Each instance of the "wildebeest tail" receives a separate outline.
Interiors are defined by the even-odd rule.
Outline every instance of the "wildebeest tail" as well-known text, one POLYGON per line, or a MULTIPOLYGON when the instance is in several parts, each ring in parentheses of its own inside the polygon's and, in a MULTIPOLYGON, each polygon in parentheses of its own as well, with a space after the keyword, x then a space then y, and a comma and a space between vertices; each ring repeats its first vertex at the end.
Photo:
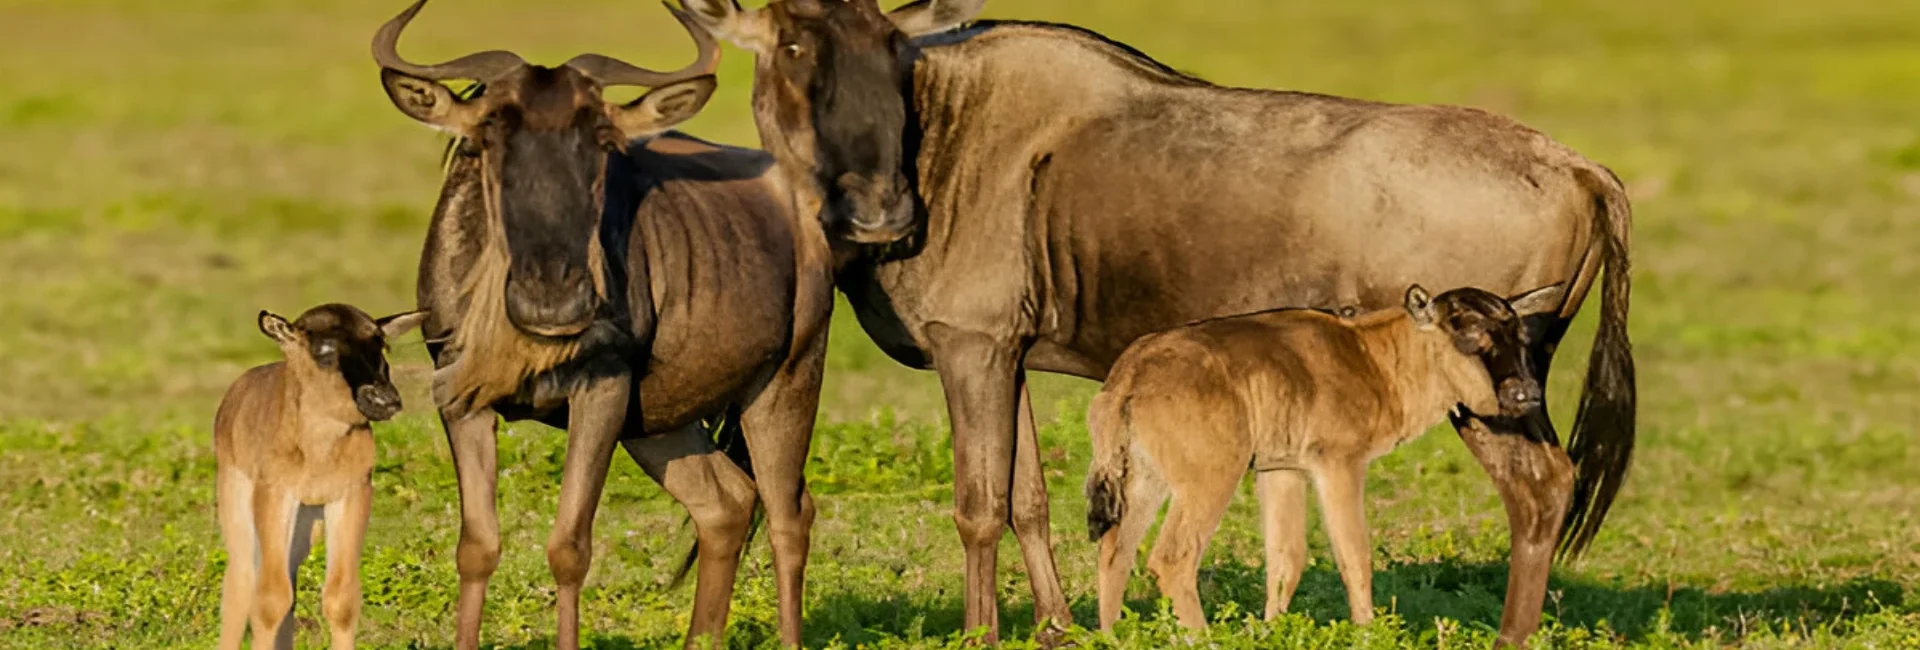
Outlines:
POLYGON ((1090 503, 1087 516, 1089 540, 1097 541, 1121 521, 1126 509, 1125 496, 1132 434, 1124 394, 1114 390, 1102 390, 1091 402, 1087 418, 1088 430, 1093 443, 1092 458, 1084 491, 1090 503))
MULTIPOLYGON (((739 413, 736 408, 719 417, 702 422, 714 438, 716 445, 730 460, 744 471, 750 479, 754 478, 749 451, 742 432, 739 413)), ((669 584, 669 590, 678 588, 695 565, 699 556, 697 540, 689 551, 683 563, 676 571, 669 584)), ((764 513, 756 499, 745 542, 749 545, 762 522, 764 513)))
POLYGON ((1634 362, 1628 332, 1630 285, 1629 242, 1632 220, 1628 196, 1621 181, 1604 167, 1576 170, 1576 176, 1596 195, 1601 218, 1596 221, 1596 232, 1604 247, 1600 319, 1581 400, 1567 448, 1575 469, 1575 481, 1570 506, 1559 540, 1559 554, 1566 559, 1578 558, 1595 537, 1627 474, 1635 442, 1636 394, 1634 362))

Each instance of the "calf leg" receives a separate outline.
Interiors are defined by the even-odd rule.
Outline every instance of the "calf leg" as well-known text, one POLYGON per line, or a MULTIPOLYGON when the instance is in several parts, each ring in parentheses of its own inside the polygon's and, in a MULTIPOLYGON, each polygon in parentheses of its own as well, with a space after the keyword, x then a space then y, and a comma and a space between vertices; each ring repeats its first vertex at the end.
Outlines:
POLYGON ((1519 647, 1538 628, 1554 549, 1569 501, 1573 480, 1573 465, 1564 451, 1552 443, 1532 440, 1517 432, 1504 430, 1479 417, 1454 418, 1454 425, 1464 441, 1493 480, 1509 515, 1511 548, 1509 578, 1498 644, 1519 647))
POLYGON ((254 650, 278 649, 288 650, 292 648, 292 625, 291 616, 294 593, 293 572, 298 568, 291 554, 297 538, 303 534, 298 530, 299 502, 284 490, 261 485, 255 490, 252 504, 259 554, 259 562, 251 615, 254 650))
POLYGON ((1161 467, 1172 484, 1172 502, 1148 560, 1148 569, 1155 575, 1160 591, 1172 601, 1175 614, 1180 624, 1190 628, 1202 628, 1207 624, 1197 591, 1197 571, 1204 549, 1225 513, 1245 468, 1241 467, 1220 467, 1198 466, 1187 468, 1161 467))
POLYGON ((592 525, 614 450, 625 422, 633 379, 627 372, 600 371, 585 381, 569 396, 568 445, 562 468, 562 478, 555 523, 547 545, 548 563, 557 585, 557 608, 558 629, 555 645, 559 650, 577 650, 579 637, 578 622, 578 601, 591 561, 592 546, 591 539, 592 525))
POLYGON ((1305 473, 1297 470, 1273 470, 1256 473, 1256 488, 1261 508, 1266 566, 1266 593, 1265 618, 1271 621, 1287 610, 1303 572, 1306 558, 1305 473))
POLYGON ((629 439, 622 443, 628 453, 648 475, 688 510, 696 530, 699 573, 696 578, 695 601, 686 642, 689 648, 706 641, 719 648, 727 620, 739 558, 746 539, 755 499, 754 482, 726 455, 715 448, 706 429, 696 424, 672 433, 629 439))
POLYGON ((815 337, 806 350, 779 369, 742 412, 742 429, 754 472, 754 481, 766 514, 777 584, 781 643, 796 648, 801 644, 805 568, 810 545, 810 530, 815 516, 814 503, 806 486, 804 472, 815 422, 826 349, 825 334, 815 337))
POLYGON ((1127 583, 1137 558, 1138 547, 1155 520, 1169 493, 1168 486, 1153 467, 1135 455, 1128 471, 1121 520, 1100 538, 1097 571, 1099 622, 1102 630, 1110 630, 1123 608, 1127 583))
POLYGON ((459 582, 456 650, 478 650, 479 634, 488 582, 500 562, 501 544, 496 506, 498 473, 496 452, 498 419, 492 409, 483 409, 457 419, 442 417, 456 474, 461 508, 461 525, 456 557, 459 582))
POLYGON ((328 622, 332 650, 350 650, 354 645, 362 598, 360 563, 370 510, 372 487, 369 481, 351 490, 345 499, 327 505, 325 512, 327 549, 325 583, 322 596, 323 613, 328 622))
POLYGON ((218 469, 216 481, 217 514, 228 557, 222 591, 221 628, 219 646, 220 650, 238 650, 242 643, 253 605, 252 596, 258 584, 257 572, 258 552, 253 514, 253 483, 236 469, 222 467, 218 469))
POLYGON ((1373 617, 1371 581, 1371 547, 1365 521, 1364 485, 1366 464, 1363 460, 1347 462, 1337 461, 1315 468, 1314 474, 1322 508, 1322 517, 1328 531, 1336 562, 1346 590, 1351 619, 1356 624, 1370 623, 1373 617))

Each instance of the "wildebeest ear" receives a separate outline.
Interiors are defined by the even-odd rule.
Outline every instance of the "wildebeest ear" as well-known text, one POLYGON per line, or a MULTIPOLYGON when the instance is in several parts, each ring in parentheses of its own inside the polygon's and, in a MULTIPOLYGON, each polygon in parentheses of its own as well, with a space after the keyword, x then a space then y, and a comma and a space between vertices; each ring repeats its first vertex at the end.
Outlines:
POLYGON ((657 134, 666 131, 698 114, 710 98, 717 85, 716 78, 710 74, 653 89, 641 97, 623 106, 609 106, 609 113, 616 126, 628 140, 657 134))
POLYGON ((287 347, 300 345, 301 337, 295 328, 284 318, 263 309, 258 316, 258 326, 261 332, 282 346, 287 347))
POLYGON ((412 76, 395 70, 383 68, 381 72, 382 84, 392 103, 404 114, 429 126, 455 134, 465 136, 477 120, 475 105, 460 99, 447 87, 437 82, 412 76))
POLYGON ((741 8, 736 0, 683 0, 682 4, 693 16, 696 22, 714 35, 744 49, 760 53, 772 52, 777 38, 767 12, 763 10, 748 10, 741 8))
POLYGON ((1431 297, 1426 290, 1416 283, 1408 289, 1405 298, 1404 307, 1415 324, 1422 329, 1428 329, 1434 326, 1437 320, 1431 297))
POLYGON ((1533 315, 1558 313, 1565 304, 1565 283, 1558 283, 1529 291, 1509 299, 1509 305, 1516 315, 1522 317, 1533 315))
POLYGON ((426 310, 417 310, 387 316, 376 320, 376 324, 380 327, 384 338, 396 338, 419 326, 428 314, 426 310))
POLYGON ((947 31, 957 27, 977 16, 984 6, 986 0, 916 0, 889 13, 889 17, 898 29, 910 36, 917 36, 947 31))

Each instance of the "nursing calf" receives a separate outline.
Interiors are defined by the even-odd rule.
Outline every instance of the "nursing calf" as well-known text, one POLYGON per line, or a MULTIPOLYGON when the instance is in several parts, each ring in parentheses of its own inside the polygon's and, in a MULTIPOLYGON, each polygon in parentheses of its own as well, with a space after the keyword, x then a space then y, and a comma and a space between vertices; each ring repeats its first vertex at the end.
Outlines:
MULTIPOLYGON (((1249 465, 1255 472, 1265 539, 1268 619, 1286 609, 1306 560, 1304 479, 1312 477, 1355 623, 1372 619, 1370 557, 1362 494, 1367 464, 1450 415, 1477 455, 1488 445, 1504 444, 1471 420, 1502 417, 1544 426, 1541 385, 1521 317, 1558 309, 1564 301, 1563 284, 1538 289, 1509 301, 1479 289, 1457 289, 1432 297, 1416 284, 1407 291, 1403 310, 1385 310, 1347 320, 1313 310, 1283 310, 1210 320, 1143 337, 1123 352, 1088 414, 1095 455, 1087 483, 1090 533, 1099 540, 1098 589, 1100 625, 1108 629, 1118 617, 1136 549, 1170 493, 1173 501, 1147 564, 1183 626, 1205 625, 1195 583, 1200 557, 1249 465)), ((1572 484, 1572 468, 1564 463, 1539 469, 1550 488, 1526 496, 1549 502, 1553 525, 1563 516, 1572 484)), ((1509 500, 1503 467, 1487 465, 1509 500)))
POLYGON ((322 608, 330 628, 333 649, 352 648, 360 605, 358 562, 369 513, 374 447, 369 422, 389 419, 401 409, 400 396, 390 380, 384 342, 419 325, 426 312, 412 312, 376 319, 349 305, 329 304, 309 310, 293 322, 262 310, 257 325, 279 345, 285 360, 249 369, 230 387, 217 412, 214 432, 217 466, 217 512, 229 556, 222 596, 221 649, 237 649, 251 620, 255 648, 293 648, 293 576, 309 551, 314 522, 324 520, 328 550, 322 608))

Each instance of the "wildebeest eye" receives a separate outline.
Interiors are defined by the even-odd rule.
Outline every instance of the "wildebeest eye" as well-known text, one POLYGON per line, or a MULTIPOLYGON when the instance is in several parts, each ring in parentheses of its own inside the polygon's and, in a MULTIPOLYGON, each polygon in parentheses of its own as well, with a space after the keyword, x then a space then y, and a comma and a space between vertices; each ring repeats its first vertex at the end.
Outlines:
POLYGON ((796 43, 790 43, 782 46, 782 50, 790 57, 794 58, 798 58, 802 52, 802 47, 796 43))

